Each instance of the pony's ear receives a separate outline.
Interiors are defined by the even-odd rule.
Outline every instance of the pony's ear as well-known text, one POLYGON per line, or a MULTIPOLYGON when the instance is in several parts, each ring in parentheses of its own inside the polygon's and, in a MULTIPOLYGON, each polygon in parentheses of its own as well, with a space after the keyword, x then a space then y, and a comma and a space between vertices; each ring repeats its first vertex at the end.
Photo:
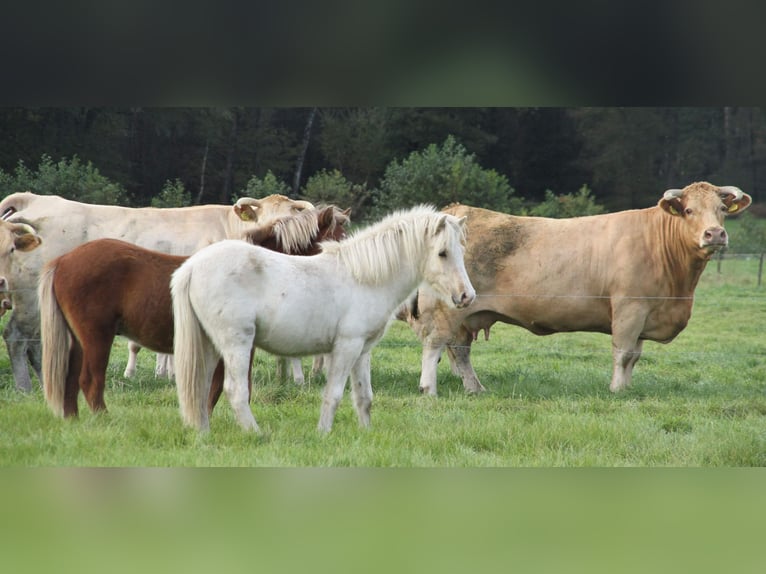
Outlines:
POLYGON ((447 215, 448 214, 440 214, 440 216, 438 219, 437 224, 434 230, 435 235, 436 234, 440 232, 446 227, 447 215))

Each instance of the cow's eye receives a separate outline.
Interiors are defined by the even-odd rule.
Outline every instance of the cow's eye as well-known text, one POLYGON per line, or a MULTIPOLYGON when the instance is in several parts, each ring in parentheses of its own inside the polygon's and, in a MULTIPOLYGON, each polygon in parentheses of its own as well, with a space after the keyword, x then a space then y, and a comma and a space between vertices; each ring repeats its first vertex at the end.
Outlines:
POLYGON ((685 210, 685 214, 688 215, 692 215, 693 211, 692 209, 687 207, 685 210))

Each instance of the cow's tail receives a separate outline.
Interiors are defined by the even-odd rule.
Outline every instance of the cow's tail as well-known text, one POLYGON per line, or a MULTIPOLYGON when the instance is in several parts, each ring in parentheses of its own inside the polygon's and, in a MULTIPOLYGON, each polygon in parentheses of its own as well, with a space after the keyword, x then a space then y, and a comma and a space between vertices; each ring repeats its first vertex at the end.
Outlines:
POLYGON ((38 293, 41 321, 42 353, 42 375, 45 398, 48 405, 55 414, 64 417, 64 398, 66 382, 68 372, 71 343, 71 335, 68 325, 56 299, 53 284, 56 269, 55 265, 47 265, 40 276, 38 287, 38 293))
POLYGON ((182 418, 185 423, 200 430, 208 430, 209 424, 207 406, 208 379, 206 364, 211 344, 200 323, 189 297, 192 267, 184 264, 174 272, 171 281, 171 291, 173 304, 174 326, 174 356, 176 384, 182 418))

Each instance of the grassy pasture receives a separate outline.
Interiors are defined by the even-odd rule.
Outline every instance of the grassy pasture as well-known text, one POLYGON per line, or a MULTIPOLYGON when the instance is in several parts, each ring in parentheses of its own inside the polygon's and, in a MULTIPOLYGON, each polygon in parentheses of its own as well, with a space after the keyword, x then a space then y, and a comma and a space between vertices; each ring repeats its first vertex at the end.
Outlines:
POLYGON ((322 437, 316 431, 323 378, 311 378, 304 389, 275 379, 273 357, 257 353, 252 408, 263 433, 258 437, 239 430, 224 398, 211 419, 211 433, 204 437, 182 427, 173 384, 153 377, 153 353, 141 352, 137 378, 126 382, 122 376, 126 359, 126 341, 119 339, 114 346, 105 397, 110 412, 93 416, 82 399, 80 420, 58 420, 48 411, 39 387, 29 396, 16 393, 4 344, 0 352, 0 466, 72 466, 463 467, 663 467, 746 467, 766 465, 766 289, 756 287, 758 259, 724 260, 720 275, 712 262, 701 279, 690 324, 669 346, 648 342, 634 372, 632 388, 615 396, 607 390, 611 372, 611 344, 608 335, 581 333, 536 337, 521 329, 499 324, 493 327, 489 342, 476 341, 472 354, 474 366, 488 392, 478 396, 465 396, 460 379, 451 374, 446 356, 439 367, 439 398, 433 399, 417 394, 421 346, 406 324, 395 322, 374 352, 372 429, 360 430, 348 396, 340 405, 332 434, 322 437))

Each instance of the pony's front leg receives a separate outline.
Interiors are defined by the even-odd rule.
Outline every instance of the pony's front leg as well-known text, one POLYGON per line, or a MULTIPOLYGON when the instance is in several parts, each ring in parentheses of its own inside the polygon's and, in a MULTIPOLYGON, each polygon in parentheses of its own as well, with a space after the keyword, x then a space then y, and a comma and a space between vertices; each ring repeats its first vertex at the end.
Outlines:
POLYGON ((354 365, 351 372, 351 383, 352 397, 357 414, 360 426, 365 427, 369 427, 370 423, 370 413, 373 396, 371 385, 371 356, 369 351, 361 355, 354 365))
POLYGON ((355 358, 359 357, 359 349, 340 348, 336 343, 336 348, 326 358, 326 364, 327 368, 326 375, 327 380, 323 394, 323 400, 317 429, 324 434, 331 430, 337 408, 342 398, 346 382, 355 358))

